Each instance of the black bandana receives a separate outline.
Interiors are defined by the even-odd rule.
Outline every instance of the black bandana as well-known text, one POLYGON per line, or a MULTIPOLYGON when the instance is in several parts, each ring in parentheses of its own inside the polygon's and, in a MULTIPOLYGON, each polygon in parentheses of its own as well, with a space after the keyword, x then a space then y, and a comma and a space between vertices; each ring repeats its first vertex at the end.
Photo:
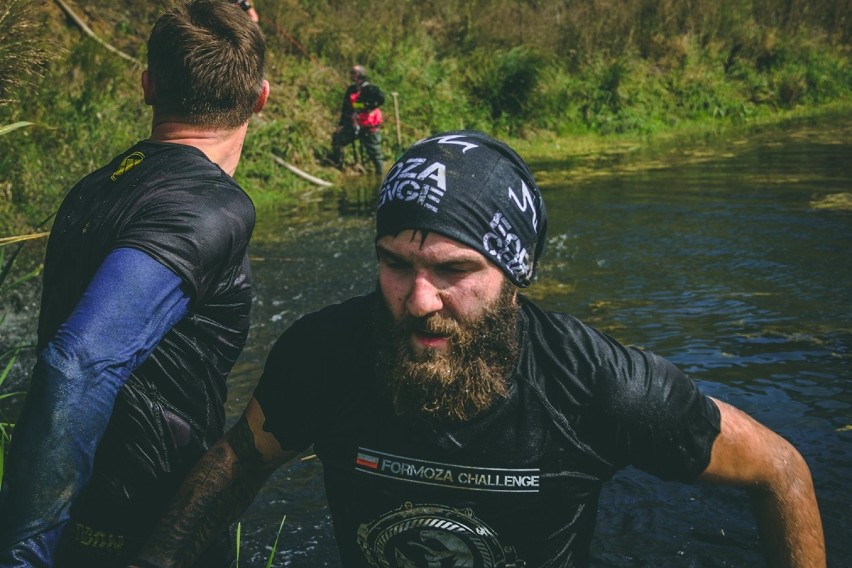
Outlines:
POLYGON ((519 288, 529 285, 544 245, 547 224, 546 213, 541 193, 524 161, 508 146, 480 132, 474 131, 457 131, 435 135, 412 145, 393 166, 383 181, 377 209, 377 239, 387 235, 395 235, 406 229, 427 230, 451 238, 480 252, 503 271, 519 288))

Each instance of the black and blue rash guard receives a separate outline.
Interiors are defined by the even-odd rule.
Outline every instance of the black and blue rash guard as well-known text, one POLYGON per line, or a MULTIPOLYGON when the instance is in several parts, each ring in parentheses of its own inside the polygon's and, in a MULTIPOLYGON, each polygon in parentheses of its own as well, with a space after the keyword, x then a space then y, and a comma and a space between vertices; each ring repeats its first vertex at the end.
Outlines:
POLYGON ((676 367, 653 354, 625 346, 567 315, 544 311, 522 297, 519 318, 521 353, 510 383, 510 396, 470 422, 455 425, 421 424, 395 416, 375 378, 371 304, 378 301, 376 293, 327 308, 298 320, 281 337, 271 351, 255 394, 267 418, 264 426, 286 449, 303 450, 312 444, 323 465, 327 495, 343 564, 346 568, 395 566, 538 567, 587 566, 601 485, 618 470, 631 464, 664 479, 692 481, 706 468, 719 426, 719 410, 676 367))
POLYGON ((15 429, 15 440, 4 487, 3 515, 14 514, 18 530, 3 534, 9 541, 18 543, 13 554, 17 561, 10 564, 0 555, 2 566, 53 566, 53 553, 62 530, 69 519, 71 506, 91 477, 96 450, 109 421, 118 392, 134 369, 146 359, 168 330, 186 314, 189 298, 182 290, 182 279, 144 253, 133 249, 116 249, 106 258, 73 312, 46 347, 40 351, 27 398, 26 409, 15 429), (38 469, 15 467, 33 463, 42 464, 38 469))
POLYGON ((194 147, 143 140, 79 182, 67 195, 57 214, 47 249, 39 325, 38 358, 25 408, 14 431, 11 453, 0 497, 0 566, 51 566, 54 547, 56 566, 119 566, 134 555, 187 472, 223 431, 227 376, 246 341, 252 294, 247 247, 254 224, 254 205, 233 179, 194 147))

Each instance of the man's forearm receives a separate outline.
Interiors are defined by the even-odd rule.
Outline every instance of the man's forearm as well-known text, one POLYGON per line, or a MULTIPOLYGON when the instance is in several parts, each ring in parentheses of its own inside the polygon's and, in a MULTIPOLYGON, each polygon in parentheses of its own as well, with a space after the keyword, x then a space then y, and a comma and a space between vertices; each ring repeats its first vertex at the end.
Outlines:
POLYGON ((52 566, 54 549, 75 501, 92 474, 95 452, 109 422, 118 393, 132 371, 145 360, 173 325, 186 315, 189 299, 182 290, 182 280, 170 270, 143 252, 122 247, 110 253, 99 268, 74 310, 39 354, 25 406, 15 430, 4 487, 0 495, 0 565, 16 565, 6 558, 27 551, 40 559, 27 564, 52 566))
POLYGON ((761 541, 766 555, 769 566, 784 568, 822 568, 826 566, 825 546, 822 525, 810 474, 806 464, 796 451, 787 464, 784 483, 774 488, 759 487, 750 490, 750 495, 759 527, 761 541))
POLYGON ((62 348, 50 343, 39 355, 23 412, 15 430, 3 487, 0 493, 0 566, 52 566, 59 537, 70 516, 71 508, 91 476, 95 452, 108 423, 121 380, 101 379, 102 375, 94 376, 75 356, 64 353, 62 348), (10 560, 21 556, 25 550, 31 559, 25 564, 10 560))
POLYGON ((713 445, 710 463, 700 477, 704 481, 741 487, 748 490, 752 499, 759 527, 761 540, 770 566, 784 568, 823 568, 826 563, 822 525, 810 471, 803 457, 789 442, 740 410, 717 399, 712 399, 720 411, 721 423, 720 432, 713 445))
POLYGON ((278 465, 264 463, 254 446, 250 429, 243 418, 232 429, 204 455, 183 483, 177 497, 158 523, 143 551, 137 558, 140 566, 177 567, 190 566, 211 540, 230 524, 248 507, 267 478, 278 465))

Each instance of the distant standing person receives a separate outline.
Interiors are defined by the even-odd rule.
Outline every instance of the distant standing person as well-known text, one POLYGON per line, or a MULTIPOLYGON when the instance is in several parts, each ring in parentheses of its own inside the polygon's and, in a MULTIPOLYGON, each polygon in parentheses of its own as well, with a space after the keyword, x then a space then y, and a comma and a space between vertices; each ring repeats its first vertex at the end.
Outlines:
MULTIPOLYGON (((247 247, 256 220, 253 203, 232 177, 238 165, 250 117, 264 107, 270 89, 264 75, 266 46, 262 31, 236 5, 220 0, 195 0, 170 9, 157 20, 148 39, 148 66, 140 78, 145 103, 153 107, 152 133, 77 183, 59 207, 46 251, 38 331, 37 358, 25 405, 15 428, 0 498, 0 568, 110 568, 122 566, 137 552, 181 480, 224 430, 227 378, 247 339, 252 293, 247 247)), ((198 567, 228 567, 231 546, 225 530, 198 567)))
POLYGON ((386 98, 380 89, 368 81, 365 68, 361 65, 356 65, 351 68, 350 77, 352 81, 343 97, 338 125, 332 137, 332 151, 331 160, 337 168, 343 168, 343 147, 356 141, 361 140, 377 175, 384 175, 384 164, 381 147, 381 126, 384 119, 380 108, 386 98))

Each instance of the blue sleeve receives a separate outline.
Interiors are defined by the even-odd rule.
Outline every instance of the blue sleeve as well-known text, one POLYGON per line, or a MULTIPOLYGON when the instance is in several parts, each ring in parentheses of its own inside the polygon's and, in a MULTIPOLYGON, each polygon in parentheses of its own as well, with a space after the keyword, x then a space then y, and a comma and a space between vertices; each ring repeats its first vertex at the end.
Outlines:
POLYGON ((110 253, 98 270, 73 312, 38 356, 24 408, 13 432, 13 439, 0 496, 0 568, 52 566, 55 548, 74 501, 91 476, 95 452, 109 421, 118 392, 134 369, 145 360, 168 331, 187 314, 190 299, 183 290, 181 278, 145 253, 132 248, 119 248, 110 253))

